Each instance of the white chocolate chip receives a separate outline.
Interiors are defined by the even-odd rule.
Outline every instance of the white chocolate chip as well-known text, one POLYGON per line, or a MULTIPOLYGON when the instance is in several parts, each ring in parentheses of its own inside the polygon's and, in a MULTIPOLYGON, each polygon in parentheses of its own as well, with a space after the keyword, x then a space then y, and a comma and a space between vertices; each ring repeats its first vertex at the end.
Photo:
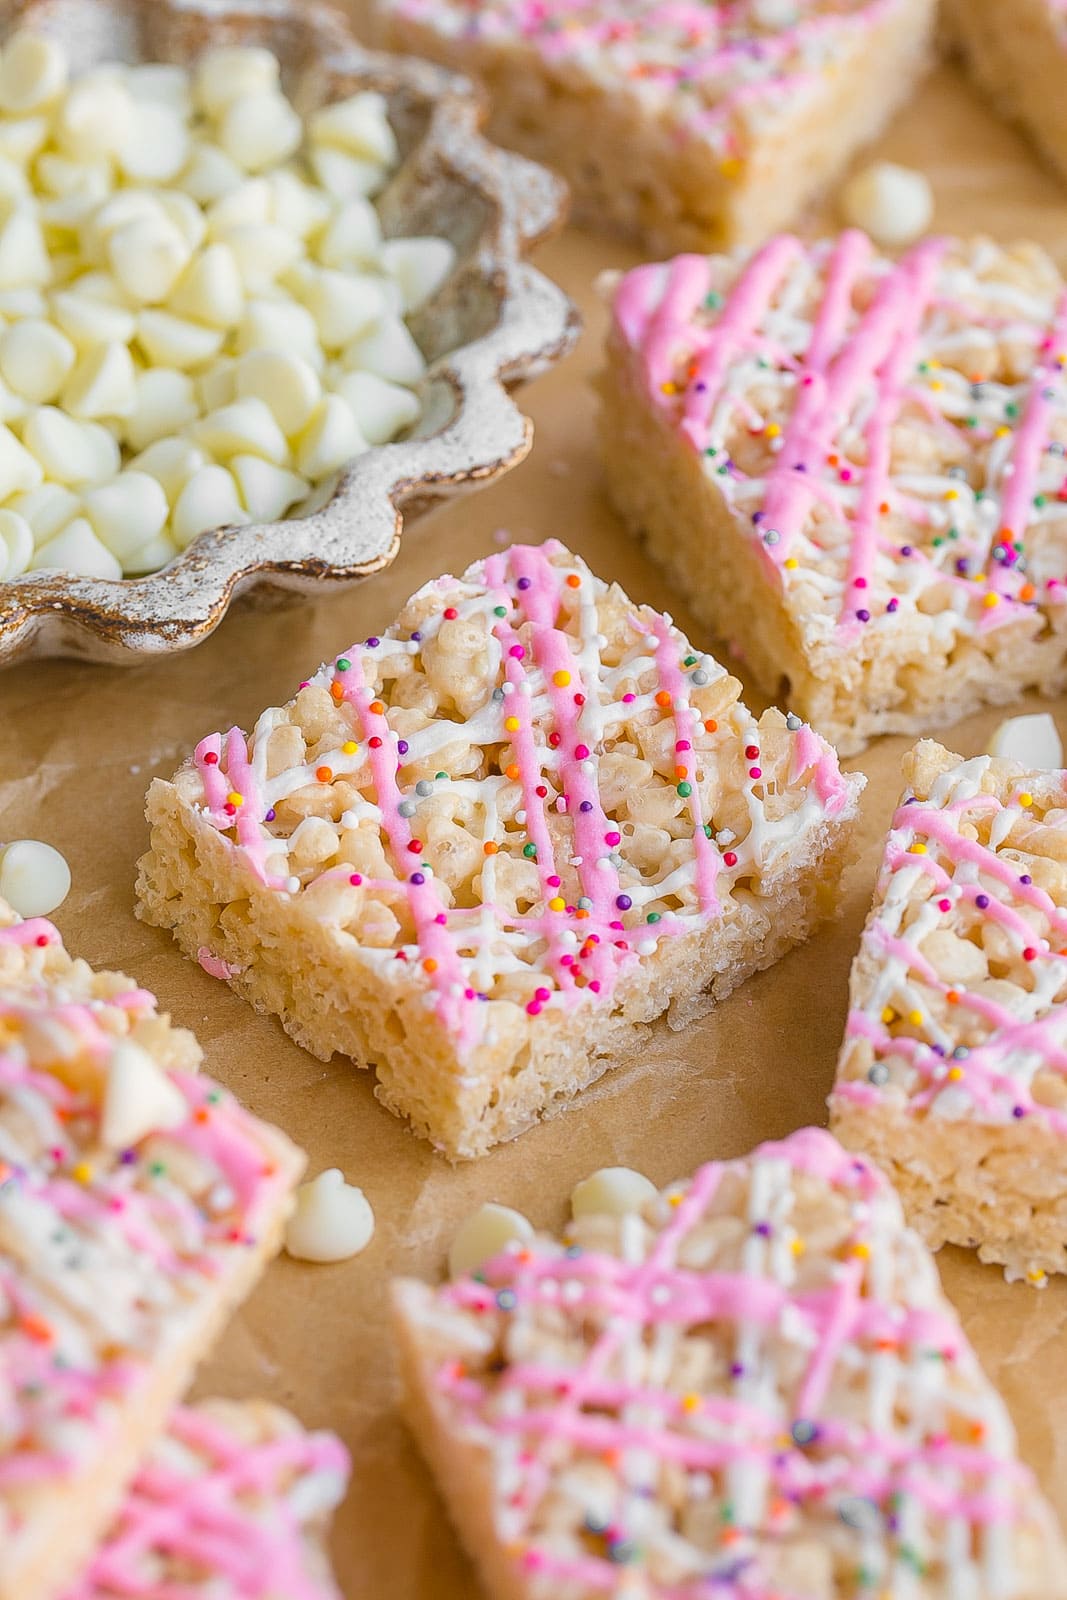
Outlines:
POLYGON ((189 164, 179 180, 184 192, 201 205, 209 205, 241 185, 244 180, 244 173, 228 156, 214 144, 200 144, 196 148, 189 164))
POLYGON ((189 196, 176 189, 169 189, 159 193, 159 202, 163 212, 182 235, 191 250, 196 252, 203 244, 207 234, 207 223, 202 210, 189 196))
POLYGON ((189 73, 181 66, 156 62, 146 62, 128 69, 125 75, 125 86, 134 100, 163 105, 187 119, 192 116, 194 109, 189 73))
POLYGON ((218 240, 230 247, 244 290, 253 293, 261 292, 271 287, 277 278, 294 266, 303 257, 304 247, 301 239, 278 225, 270 223, 246 223, 215 232, 218 240))
POLYGON ((80 498, 59 484, 41 483, 38 487, 16 495, 9 502, 9 508, 28 523, 36 544, 42 544, 59 532, 81 512, 80 498))
POLYGON ((47 246, 38 218, 30 202, 15 205, 0 226, 0 289, 47 285, 52 279, 52 268, 47 246))
POLYGON ((48 138, 50 127, 49 117, 43 115, 32 115, 19 118, 7 118, 0 120, 0 157, 25 165, 39 153, 48 138))
POLYGON ((328 351, 337 351, 369 331, 383 316, 385 305, 380 283, 367 275, 337 272, 329 269, 308 268, 306 277, 302 275, 296 292, 314 319, 319 339, 328 351))
POLYGON ((393 167, 400 158, 394 133, 389 122, 385 98, 375 91, 364 91, 344 100, 327 105, 314 113, 308 123, 309 138, 316 144, 337 148, 381 167, 393 167))
POLYGON ((407 386, 417 384, 425 374, 425 361, 408 328, 399 318, 385 317, 367 333, 352 342, 341 356, 346 370, 368 370, 385 379, 407 386))
POLYGON ((327 197, 288 168, 281 168, 267 177, 271 197, 269 217, 272 222, 303 240, 324 227, 330 220, 333 207, 327 197))
POLYGON ((14 494, 20 491, 36 489, 43 481, 44 474, 40 463, 6 426, 0 426, 0 502, 6 501, 14 494))
POLYGON ((57 397, 67 376, 74 364, 76 352, 72 342, 48 321, 32 317, 19 321, 6 328, 0 336, 0 371, 6 384, 19 395, 33 404, 44 404, 57 397))
POLYGON ((97 70, 74 83, 58 111, 55 133, 58 144, 72 159, 81 160, 114 155, 125 145, 134 121, 134 102, 124 86, 113 73, 97 70))
POLYGON ((249 302, 236 338, 236 352, 240 355, 256 350, 270 350, 297 354, 320 370, 325 364, 314 319, 305 307, 292 300, 274 300, 256 299, 249 302))
POLYGON ((264 178, 249 179, 245 176, 237 187, 227 192, 208 207, 206 215, 209 235, 216 238, 237 227, 267 224, 271 219, 272 203, 272 191, 268 180, 264 178))
POLYGON ((100 1135, 101 1143, 110 1150, 123 1150, 135 1145, 152 1133, 169 1131, 182 1125, 191 1115, 184 1096, 147 1051, 130 1039, 119 1039, 111 1049, 101 1116, 100 1135))
POLYGON ((28 567, 34 553, 34 536, 28 522, 14 511, 0 508, 0 579, 6 580, 16 576, 28 567))
MULTIPOLYGON (((30 413, 23 430, 24 445, 48 476, 59 483, 77 485, 102 482, 116 475, 120 465, 119 447, 107 429, 96 423, 77 420, 56 407, 42 406, 30 413)), ((19 487, 35 487, 33 483, 19 487)))
POLYGON ((23 29, 15 33, 5 45, 0 60, 0 108, 5 114, 17 116, 34 111, 55 101, 67 86, 68 74, 67 61, 62 49, 45 36, 23 29))
POLYGON ((238 398, 236 383, 237 362, 229 358, 222 358, 196 377, 196 391, 201 411, 206 413, 218 410, 230 404, 238 398))
POLYGON ((298 150, 303 140, 303 127, 300 117, 281 93, 267 91, 242 95, 227 106, 219 122, 218 141, 221 148, 237 165, 250 172, 256 173, 284 161, 298 150))
POLYGON ((169 303, 172 310, 214 328, 230 329, 240 322, 244 310, 245 294, 240 272, 233 251, 224 242, 211 245, 193 260, 174 291, 169 303))
POLYGON ((659 1191, 649 1179, 639 1172, 623 1167, 610 1167, 600 1169, 576 1185, 571 1196, 572 1212, 575 1218, 596 1214, 621 1215, 642 1210, 647 1203, 657 1197, 659 1191))
POLYGON ((355 371, 340 375, 331 387, 349 403, 364 436, 371 445, 384 444, 414 422, 422 410, 418 398, 408 389, 392 383, 370 372, 355 371))
POLYGON ((181 370, 200 366, 218 354, 223 342, 223 331, 158 309, 142 311, 138 318, 137 341, 151 365, 170 367, 181 370))
POLYGON ((165 183, 174 179, 186 164, 190 151, 190 137, 184 116, 165 103, 154 104, 147 101, 138 101, 133 108, 128 132, 116 152, 118 164, 127 179, 136 183, 165 183))
POLYGON ((179 553, 178 546, 164 533, 131 551, 122 559, 122 567, 124 576, 157 572, 170 563, 179 553))
POLYGON ((139 452, 160 438, 174 434, 197 418, 199 411, 193 380, 187 374, 171 369, 154 368, 138 374, 136 382, 137 395, 135 409, 126 422, 125 435, 132 449, 139 452))
POLYGON ((260 350, 249 353, 238 361, 235 372, 236 394, 242 398, 257 398, 267 404, 285 437, 292 437, 306 426, 321 398, 322 386, 314 369, 300 357, 275 351, 260 350))
POLYGON ((75 368, 63 392, 62 407, 74 417, 85 420, 131 417, 138 404, 138 385, 136 368, 125 343, 112 341, 95 345, 85 352, 75 368))
POLYGON ((376 261, 381 247, 381 225, 376 211, 369 201, 361 197, 347 201, 337 209, 317 243, 317 256, 325 267, 339 268, 359 264, 368 264, 376 261))
POLYGON ((26 919, 50 915, 64 902, 71 888, 71 875, 67 861, 59 851, 45 842, 25 839, 11 842, 0 851, 0 895, 18 915, 26 919))
POLYGON ((157 219, 145 218, 129 222, 110 233, 107 243, 108 260, 117 280, 133 299, 143 304, 155 304, 168 299, 192 254, 185 239, 169 218, 161 216, 157 219))
POLYGON ((76 518, 56 536, 38 548, 30 564, 31 570, 56 569, 80 575, 112 580, 122 578, 121 564, 98 539, 87 519, 76 518))
POLYGON ((285 465, 290 455, 285 437, 267 406, 260 398, 240 399, 205 416, 189 429, 190 437, 216 459, 225 461, 235 454, 255 454, 278 465, 285 465))
POLYGON ((260 457, 252 455, 237 455, 230 461, 230 468, 238 485, 245 508, 255 522, 271 522, 282 516, 290 507, 306 498, 311 485, 303 478, 260 457))
POLYGON ((205 452, 184 438, 170 436, 156 441, 143 452, 132 459, 129 465, 131 470, 142 472, 156 479, 170 504, 176 501, 185 485, 195 472, 209 463, 205 452))
POLYGON ((277 89, 279 78, 279 62, 271 52, 263 48, 221 46, 208 51, 201 57, 195 73, 194 92, 197 106, 210 117, 217 117, 237 97, 253 93, 271 92, 277 89))
POLYGON ((500 1204, 487 1203, 465 1219, 455 1234, 448 1255, 449 1274, 454 1279, 476 1271, 513 1244, 523 1244, 533 1239, 534 1231, 532 1225, 522 1213, 500 1204))
POLYGON ((1053 717, 1048 712, 1014 717, 1003 721, 994 733, 987 748, 987 753, 991 756, 1016 761, 1029 770, 1060 770, 1063 766, 1063 746, 1053 717))
POLYGON ((128 470, 121 473, 111 482, 89 490, 84 497, 85 513, 102 543, 122 562, 161 533, 169 517, 170 507, 161 485, 153 478, 143 472, 128 470))
POLYGON ((135 315, 122 304, 112 302, 85 288, 84 280, 68 289, 58 291, 52 298, 52 314, 60 327, 80 348, 105 343, 128 344, 134 336, 136 325, 135 315))
POLYGON ((337 1262, 351 1258, 366 1248, 373 1237, 375 1223, 373 1211, 362 1190, 346 1183, 340 1169, 328 1169, 297 1189, 294 1211, 286 1227, 285 1247, 288 1254, 297 1259, 319 1263, 337 1262))
POLYGON ((376 162, 364 160, 332 147, 318 147, 311 151, 309 158, 312 169, 319 184, 338 201, 342 202, 375 193, 381 186, 384 169, 376 162))
POLYGON ((381 250, 382 267, 394 277, 401 289, 403 311, 407 313, 419 308, 433 296, 452 272, 456 261, 456 251, 447 239, 427 237, 412 237, 386 241, 381 250))
POLYGON ((350 407, 339 395, 329 394, 320 402, 307 428, 296 444, 297 467, 305 477, 315 481, 328 477, 365 451, 368 446, 350 407))
POLYGON ((842 213, 850 225, 864 229, 880 245, 890 247, 910 243, 927 231, 933 216, 934 202, 931 186, 923 173, 889 162, 877 162, 864 168, 845 184, 840 200, 842 213))
POLYGON ((234 478, 226 468, 212 463, 194 473, 182 489, 174 508, 171 521, 173 538, 180 549, 186 549, 201 533, 223 527, 248 523, 249 518, 241 503, 234 478))

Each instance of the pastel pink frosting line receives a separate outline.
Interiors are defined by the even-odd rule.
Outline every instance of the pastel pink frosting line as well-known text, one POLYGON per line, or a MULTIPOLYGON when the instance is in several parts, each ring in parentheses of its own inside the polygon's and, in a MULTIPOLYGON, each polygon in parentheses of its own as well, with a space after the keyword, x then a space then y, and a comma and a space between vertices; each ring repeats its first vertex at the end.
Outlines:
MULTIPOLYGON (((513 1360, 489 1381, 449 1362, 437 1371, 438 1388, 477 1436, 517 1437, 523 1444, 507 1505, 522 1508, 530 1542, 518 1559, 529 1570, 596 1589, 612 1589, 610 1562, 598 1557, 562 1557, 529 1533, 529 1526, 548 1489, 562 1448, 576 1447, 592 1456, 635 1450, 654 1462, 672 1461, 692 1471, 717 1472, 744 1461, 762 1465, 775 1492, 818 1507, 833 1490, 884 1502, 895 1492, 915 1497, 929 1513, 979 1526, 1012 1523, 1019 1505, 1002 1491, 1008 1484, 1029 1485, 1032 1476, 1021 1463, 935 1433, 921 1441, 869 1428, 865 1421, 829 1411, 831 1389, 845 1344, 856 1344, 874 1360, 877 1349, 934 1350, 946 1363, 972 1359, 957 1323, 947 1310, 886 1304, 864 1290, 865 1264, 857 1253, 821 1288, 799 1291, 759 1274, 677 1267, 680 1246, 711 1208, 724 1176, 740 1163, 714 1163, 698 1170, 646 1259, 637 1263, 594 1251, 551 1253, 535 1244, 498 1255, 473 1278, 461 1279, 439 1291, 446 1306, 493 1315, 508 1293, 506 1317, 539 1304, 601 1329, 576 1365, 513 1360), (738 1324, 776 1329, 787 1312, 810 1328, 813 1356, 797 1387, 791 1416, 766 1412, 742 1394, 700 1395, 700 1414, 708 1426, 678 1431, 691 1409, 680 1394, 630 1381, 616 1358, 629 1334, 658 1325, 738 1324), (826 1448, 815 1457, 781 1442, 795 1417, 815 1426, 826 1448), (516 1407, 510 1396, 531 1396, 535 1404, 516 1407)), ((865 1162, 846 1153, 822 1130, 806 1129, 779 1144, 762 1146, 750 1160, 785 1163, 867 1203, 884 1193, 884 1180, 865 1162)), ((705 1588, 657 1583, 656 1595, 693 1597, 705 1588)), ((723 1591, 772 1597, 754 1571, 741 1587, 723 1591)))
POLYGON ((259 1444, 242 1444, 225 1426, 202 1411, 182 1409, 172 1415, 168 1438, 207 1459, 192 1477, 170 1465, 161 1451, 151 1455, 129 1490, 116 1522, 80 1581, 67 1592, 64 1600, 191 1600, 224 1584, 225 1600, 331 1600, 336 1592, 310 1569, 305 1528, 289 1497, 302 1494, 302 1481, 325 1474, 343 1481, 348 1471, 348 1456, 338 1440, 327 1434, 281 1436, 259 1444), (161 1575, 170 1563, 179 1570, 173 1581, 161 1575), (199 1577, 186 1575, 191 1566, 199 1577))

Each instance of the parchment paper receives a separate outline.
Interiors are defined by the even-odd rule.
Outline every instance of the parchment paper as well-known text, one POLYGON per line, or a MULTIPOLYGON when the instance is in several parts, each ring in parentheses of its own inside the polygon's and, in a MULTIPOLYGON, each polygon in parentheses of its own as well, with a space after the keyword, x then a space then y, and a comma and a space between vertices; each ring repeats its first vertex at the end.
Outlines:
MULTIPOLYGON (((338 1429, 355 1458, 351 1493, 336 1523, 335 1558, 347 1600, 457 1600, 477 1589, 395 1408, 395 1381, 385 1311, 385 1282, 397 1272, 437 1275, 458 1220, 487 1198, 518 1206, 539 1225, 559 1226, 573 1182, 602 1163, 632 1164, 662 1183, 709 1158, 729 1155, 822 1118, 845 1014, 847 975, 897 788, 902 740, 882 741, 860 763, 871 779, 864 802, 864 857, 844 892, 841 920, 681 1035, 658 1029, 639 1069, 613 1075, 574 1109, 479 1163, 452 1170, 376 1103, 371 1078, 338 1061, 325 1068, 178 953, 170 938, 133 920, 134 862, 146 844, 142 797, 152 775, 167 774, 200 736, 286 699, 309 668, 387 623, 411 589, 492 550, 502 528, 524 541, 560 536, 636 597, 666 608, 703 644, 685 605, 625 535, 604 503, 593 446, 590 374, 596 366, 603 320, 590 286, 601 269, 637 260, 612 241, 573 233, 543 249, 539 262, 568 288, 585 310, 589 328, 578 355, 525 393, 538 436, 531 460, 503 482, 411 526, 395 566, 354 591, 272 607, 240 605, 208 644, 184 656, 133 670, 59 663, 27 664, 0 677, 0 837, 40 836, 65 850, 74 872, 74 891, 56 918, 72 949, 96 964, 119 966, 156 991, 177 1020, 199 1032, 211 1071, 308 1148, 311 1172, 336 1164, 365 1188, 377 1215, 376 1240, 360 1259, 330 1268, 278 1262, 201 1373, 198 1392, 270 1397, 293 1408, 306 1423, 338 1429)), ((938 191, 938 226, 1040 239, 1067 265, 1067 193, 947 69, 931 79, 884 143, 885 154, 928 169, 938 191)), ((1067 1509, 1067 1280, 1040 1292, 1014 1285, 959 1251, 940 1258, 945 1283, 992 1378, 1012 1409, 1025 1454, 1063 1516, 1067 1509)), ((947 740, 966 754, 980 750, 997 719, 989 714, 960 725, 947 740)))

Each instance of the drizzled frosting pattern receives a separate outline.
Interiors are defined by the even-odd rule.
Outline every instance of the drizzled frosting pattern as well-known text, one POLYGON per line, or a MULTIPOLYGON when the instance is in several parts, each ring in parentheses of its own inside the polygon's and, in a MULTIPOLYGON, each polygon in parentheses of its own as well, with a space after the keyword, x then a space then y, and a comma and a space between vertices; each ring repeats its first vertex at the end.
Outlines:
POLYGON ((905 1107, 913 1116, 1009 1125, 1034 1119, 1060 1137, 1067 1137, 1067 798, 1063 774, 1027 774, 1018 765, 984 756, 964 761, 927 742, 918 747, 908 790, 894 819, 852 983, 852 1004, 835 1098, 863 1106, 905 1107))
POLYGON ((627 273, 615 297, 615 335, 631 353, 648 399, 697 454, 745 537, 753 541, 807 641, 855 642, 864 629, 886 636, 915 621, 949 635, 983 634, 1015 621, 1034 633, 1067 602, 1067 291, 1049 259, 1033 246, 1006 251, 985 241, 924 240, 897 263, 876 255, 866 235, 851 231, 809 247, 783 234, 747 260, 687 256, 627 273))
POLYGON ((156 1363, 169 1361, 183 1378, 178 1352, 264 1231, 276 1225, 299 1169, 296 1153, 283 1137, 250 1116, 210 1080, 173 1068, 195 1066, 198 1054, 190 1039, 158 1017, 153 997, 114 974, 97 974, 66 955, 54 926, 39 919, 0 926, 0 1585, 16 1568, 35 1515, 65 1504, 55 1492, 81 1472, 104 1471, 125 1413, 136 1404, 156 1363), (124 1108, 115 1104, 117 1073, 131 1071, 156 1085, 167 1131, 144 1133, 129 1145, 108 1142, 124 1108))
POLYGON ((327 1515, 342 1497, 348 1469, 347 1453, 331 1434, 305 1434, 287 1414, 260 1403, 211 1402, 177 1411, 131 1487, 119 1516, 81 1580, 65 1595, 64 1600, 301 1600, 339 1600, 322 1547, 327 1515))
POLYGON ((467 1044, 484 1038, 493 1001, 522 1006, 528 1015, 609 996, 620 974, 660 945, 729 915, 737 888, 763 892, 818 825, 851 809, 857 781, 843 779, 832 751, 796 718, 770 712, 758 721, 737 701, 739 686, 712 657, 692 649, 667 617, 634 605, 556 542, 496 554, 459 579, 444 577, 418 593, 383 637, 366 640, 324 666, 288 707, 265 711, 249 739, 238 729, 204 738, 175 782, 181 795, 234 846, 255 878, 280 894, 303 897, 309 912, 354 936, 353 953, 393 981, 418 982, 448 1030, 467 1044))
POLYGON ((581 70, 595 80, 630 93, 647 113, 667 115, 685 136, 706 140, 718 155, 725 177, 734 177, 755 132, 782 115, 783 107, 814 92, 884 16, 903 9, 900 0, 733 0, 727 4, 700 4, 687 0, 619 0, 607 6, 584 0, 495 0, 475 5, 466 0, 389 0, 392 7, 408 19, 433 28, 446 36, 498 45, 524 41, 560 71, 581 70))
POLYGON ((746 1600, 795 1600, 802 1595, 978 1600, 1047 1591, 1020 1559, 1025 1544, 1050 1582, 1056 1535, 1029 1472, 1018 1462, 1008 1413, 981 1373, 920 1242, 903 1226, 898 1199, 872 1166, 845 1153, 828 1134, 809 1128, 740 1162, 707 1165, 687 1184, 672 1185, 640 1215, 582 1217, 560 1243, 543 1238, 508 1250, 476 1275, 435 1291, 401 1284, 398 1303, 413 1335, 436 1364, 428 1380, 447 1433, 484 1456, 493 1480, 495 1534, 526 1574, 529 1595, 634 1595, 677 1600, 728 1594, 746 1600))

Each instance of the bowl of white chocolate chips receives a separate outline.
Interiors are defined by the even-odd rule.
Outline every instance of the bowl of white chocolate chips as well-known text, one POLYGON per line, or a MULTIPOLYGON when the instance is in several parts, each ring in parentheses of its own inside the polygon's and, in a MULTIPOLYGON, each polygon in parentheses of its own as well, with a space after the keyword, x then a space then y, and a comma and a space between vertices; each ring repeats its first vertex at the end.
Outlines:
POLYGON ((9 0, 0 11, 0 663, 29 652, 121 660, 191 646, 214 630, 234 595, 258 582, 296 588, 362 578, 390 562, 405 514, 508 469, 528 451, 531 431, 508 392, 569 350, 577 330, 569 301, 522 257, 562 216, 562 188, 541 168, 489 146, 478 133, 483 108, 470 84, 426 64, 364 52, 332 8, 289 0, 9 0))

